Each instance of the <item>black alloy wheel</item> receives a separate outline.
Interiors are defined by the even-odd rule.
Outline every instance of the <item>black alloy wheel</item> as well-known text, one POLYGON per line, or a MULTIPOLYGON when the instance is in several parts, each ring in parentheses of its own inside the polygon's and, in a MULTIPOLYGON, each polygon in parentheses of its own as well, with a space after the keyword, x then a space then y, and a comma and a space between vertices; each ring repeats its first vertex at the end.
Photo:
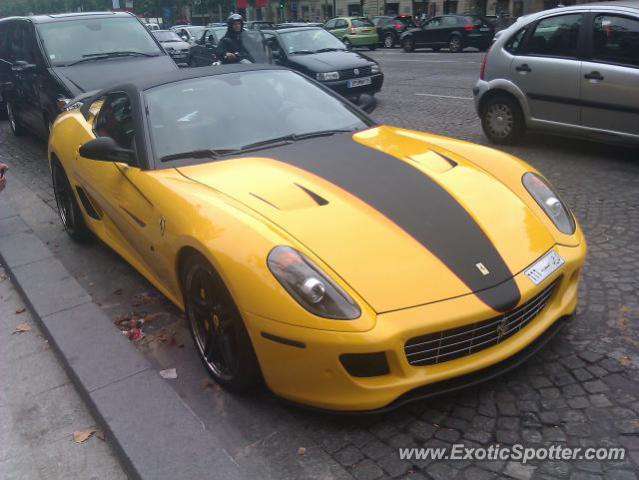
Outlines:
POLYGON ((188 260, 183 272, 183 287, 186 316, 197 351, 207 370, 216 382, 231 391, 241 393, 252 389, 260 382, 261 374, 251 342, 238 309, 220 277, 206 260, 198 255, 193 255, 188 260))

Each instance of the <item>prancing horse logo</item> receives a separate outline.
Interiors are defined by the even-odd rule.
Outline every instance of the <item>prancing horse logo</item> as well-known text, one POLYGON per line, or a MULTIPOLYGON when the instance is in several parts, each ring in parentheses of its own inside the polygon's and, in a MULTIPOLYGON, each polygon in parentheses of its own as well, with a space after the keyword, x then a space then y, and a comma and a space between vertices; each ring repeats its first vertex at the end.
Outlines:
POLYGON ((489 275, 490 271, 485 267, 483 263, 479 262, 474 265, 477 267, 477 268, 484 276, 489 275))

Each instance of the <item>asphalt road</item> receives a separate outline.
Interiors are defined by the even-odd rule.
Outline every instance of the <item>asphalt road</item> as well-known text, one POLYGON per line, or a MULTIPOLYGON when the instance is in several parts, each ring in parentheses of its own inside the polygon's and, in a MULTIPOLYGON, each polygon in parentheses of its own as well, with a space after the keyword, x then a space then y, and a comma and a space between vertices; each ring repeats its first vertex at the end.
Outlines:
MULTIPOLYGON (((177 368, 178 378, 171 384, 207 427, 221 430, 228 441, 228 450, 238 462, 247 462, 283 478, 409 478, 413 479, 556 478, 586 479, 609 478, 636 480, 639 463, 639 285, 639 160, 636 151, 585 141, 532 134, 511 151, 541 170, 555 185, 579 218, 589 243, 589 256, 584 270, 578 316, 543 352, 516 370, 500 378, 459 393, 413 404, 389 414, 360 417, 341 417, 307 412, 284 404, 265 390, 241 399, 225 393, 209 380, 194 351, 186 326, 179 313, 114 253, 99 243, 79 248, 66 238, 54 216, 52 194, 45 158, 45 146, 30 138, 14 139, 4 121, 0 130, 0 159, 9 164, 17 186, 7 192, 24 204, 34 229, 114 320, 134 314, 156 314, 144 327, 146 337, 136 344, 160 368, 177 368), (470 446, 511 445, 625 446, 629 452, 622 462, 534 462, 525 465, 503 461, 400 461, 397 447, 448 446, 459 442, 470 446), (298 447, 307 448, 305 456, 298 453, 298 447)), ((374 116, 379 122, 485 143, 473 106, 471 90, 479 70, 482 55, 473 51, 458 54, 422 52, 406 54, 397 49, 370 53, 380 63, 387 78, 374 116)))

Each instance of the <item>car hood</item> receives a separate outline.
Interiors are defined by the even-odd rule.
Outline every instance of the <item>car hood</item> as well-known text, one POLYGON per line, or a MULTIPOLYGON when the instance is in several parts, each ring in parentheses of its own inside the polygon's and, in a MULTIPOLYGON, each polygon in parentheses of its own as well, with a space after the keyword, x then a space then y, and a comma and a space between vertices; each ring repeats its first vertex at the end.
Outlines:
POLYGON ((123 83, 129 78, 137 78, 145 76, 151 76, 156 74, 174 70, 178 68, 173 60, 167 55, 162 54, 156 57, 120 57, 101 60, 91 61, 71 66, 64 66, 52 67, 52 71, 57 75, 74 96, 93 90, 100 90, 115 84, 123 83))
POLYGON ((333 273, 351 286, 377 312, 386 312, 473 293, 496 311, 507 311, 520 301, 520 291, 512 278, 554 246, 552 235, 522 200, 494 177, 471 162, 453 155, 425 141, 409 137, 401 129, 379 127, 361 132, 304 140, 248 156, 178 168, 181 174, 238 200, 284 230, 330 267, 333 273))
POLYGON ((169 42, 161 42, 162 47, 166 49, 172 49, 179 50, 188 49, 190 48, 190 44, 186 42, 182 41, 171 41, 169 42))
POLYGON ((315 54, 297 55, 289 55, 289 62, 295 65, 312 72, 324 72, 354 68, 358 68, 368 66, 376 63, 368 57, 358 52, 346 51, 333 51, 331 52, 324 52, 315 54))

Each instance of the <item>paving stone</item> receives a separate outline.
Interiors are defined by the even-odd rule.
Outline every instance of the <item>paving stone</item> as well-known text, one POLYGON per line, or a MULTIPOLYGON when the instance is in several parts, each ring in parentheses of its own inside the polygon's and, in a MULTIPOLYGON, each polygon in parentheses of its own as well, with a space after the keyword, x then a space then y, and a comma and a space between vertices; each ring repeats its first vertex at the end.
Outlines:
POLYGON ((387 445, 377 440, 373 440, 360 449, 366 456, 374 460, 377 460, 381 458, 387 456, 391 456, 398 452, 387 445))
POLYGON ((591 428, 589 424, 585 423, 574 423, 570 422, 565 424, 563 428, 568 435, 579 437, 583 437, 587 436, 591 434, 591 428))
POLYGON ((378 465, 389 475, 394 478, 398 477, 405 474, 410 470, 412 465, 409 461, 401 460, 396 456, 391 456, 389 457, 383 457, 378 461, 378 465))
POLYGON ((567 402, 570 407, 574 409, 584 409, 590 406, 590 402, 588 401, 586 397, 579 396, 574 398, 567 399, 567 402))
POLYGON ((608 470, 606 473, 606 480, 637 480, 638 478, 636 473, 631 471, 625 470, 608 470))
POLYGON ((519 442, 520 438, 518 432, 511 430, 497 430, 495 434, 497 442, 508 445, 512 445, 519 442))
POLYGON ((456 442, 462 436, 458 431, 451 429, 441 428, 435 433, 435 437, 439 439, 447 442, 452 443, 456 442))
POLYGON ((333 458, 338 461, 342 465, 348 467, 354 465, 363 459, 363 455, 360 450, 353 446, 349 446, 341 450, 336 453, 333 458))
POLYGON ((556 460, 552 461, 547 461, 541 462, 539 467, 540 471, 547 473, 554 476, 558 478, 564 478, 568 477, 572 469, 571 463, 566 461, 561 461, 556 460))
POLYGON ((497 429, 517 430, 519 427, 520 421, 518 417, 501 417, 497 419, 497 429))
POLYGON ((531 465, 527 465, 517 462, 508 462, 504 471, 504 474, 518 480, 528 480, 532 479, 536 469, 537 468, 531 465))
POLYGON ((584 368, 580 368, 573 371, 573 374, 579 382, 583 382, 589 380, 593 378, 593 375, 584 368))
POLYGON ((601 480, 603 477, 600 475, 593 474, 589 473, 579 472, 573 472, 570 476, 570 480, 601 480))
POLYGON ((527 429, 522 429, 522 439, 524 444, 531 443, 540 443, 544 440, 539 430, 527 429))
POLYGON ((370 460, 366 459, 354 466, 352 470, 350 471, 354 478, 358 480, 374 480, 383 476, 384 473, 380 467, 370 460))
POLYGON ((430 439, 438 428, 429 423, 421 421, 416 421, 409 428, 409 432, 413 435, 416 440, 420 441, 424 441, 430 439))
POLYGON ((542 430, 542 434, 545 442, 566 442, 566 436, 560 428, 556 427, 544 427, 542 430))
POLYGON ((472 466, 463 471, 463 478, 467 480, 492 480, 497 478, 497 475, 493 472, 487 471, 482 469, 475 466, 472 466))
POLYGON ((557 425, 560 421, 560 417, 558 413, 554 411, 545 411, 539 413, 538 416, 541 422, 546 425, 557 425))
POLYGON ((514 416, 518 414, 518 411, 515 403, 513 402, 505 402, 501 403, 498 403, 497 407, 501 415, 510 416, 514 416))
POLYGON ((433 463, 426 469, 426 473, 434 480, 450 480, 455 478, 459 474, 458 470, 449 465, 442 463, 433 463))
POLYGON ((599 378, 606 376, 609 373, 604 369, 596 365, 592 365, 592 366, 587 367, 587 371, 593 375, 594 377, 599 378))

